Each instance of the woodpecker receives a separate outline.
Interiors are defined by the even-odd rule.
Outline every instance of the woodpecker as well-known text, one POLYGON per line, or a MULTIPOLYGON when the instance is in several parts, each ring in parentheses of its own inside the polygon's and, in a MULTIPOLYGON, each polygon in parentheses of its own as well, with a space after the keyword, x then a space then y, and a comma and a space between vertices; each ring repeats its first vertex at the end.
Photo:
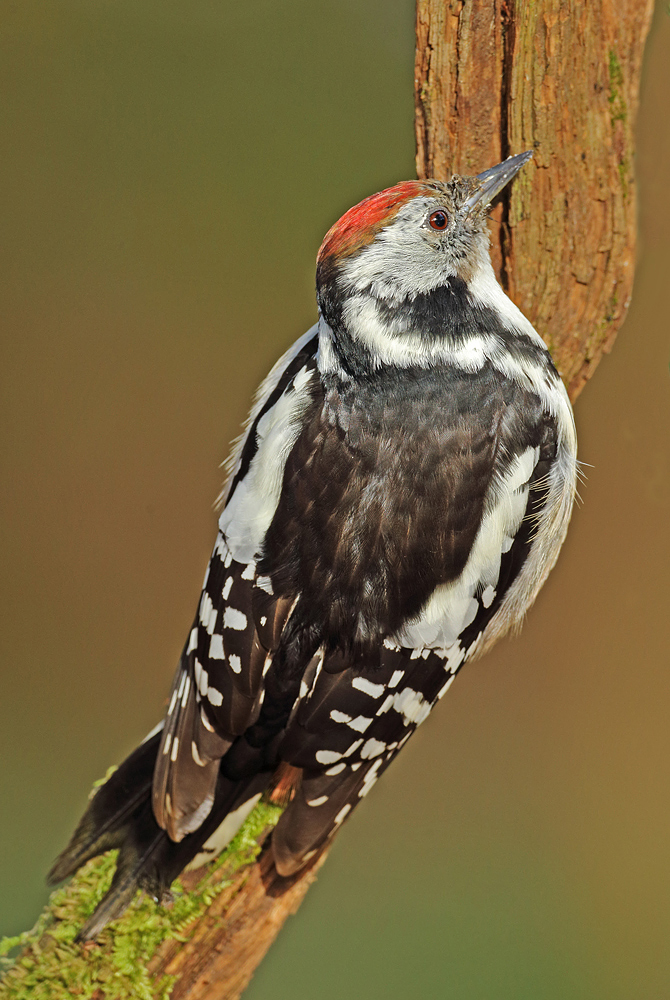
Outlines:
POLYGON ((90 939, 124 910, 139 887, 163 899, 176 875, 221 850, 262 795, 281 785, 287 804, 273 833, 270 847, 279 876, 291 876, 308 863, 343 823, 450 686, 462 666, 520 623, 556 560, 571 516, 576 482, 576 433, 568 396, 543 340, 496 282, 490 259, 487 214, 491 202, 533 154, 518 154, 476 176, 400 183, 352 207, 328 232, 318 253, 316 275, 318 322, 285 353, 260 387, 247 426, 230 459, 216 541, 195 618, 177 669, 164 721, 101 786, 49 877, 55 883, 109 847, 120 848, 113 886, 79 936, 90 939))

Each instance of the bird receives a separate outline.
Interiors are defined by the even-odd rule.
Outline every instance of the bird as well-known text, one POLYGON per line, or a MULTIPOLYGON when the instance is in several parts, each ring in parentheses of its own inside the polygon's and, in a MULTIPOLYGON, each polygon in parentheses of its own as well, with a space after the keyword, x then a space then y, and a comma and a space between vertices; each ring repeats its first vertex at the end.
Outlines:
POLYGON ((488 218, 491 203, 533 155, 529 150, 473 176, 454 175, 448 180, 408 180, 372 195, 350 209, 327 231, 315 263, 318 320, 277 362, 259 389, 243 434, 234 445, 220 502, 218 531, 194 621, 178 665, 164 720, 100 787, 48 878, 55 884, 110 847, 120 849, 110 890, 80 932, 80 940, 95 938, 109 921, 121 915, 139 888, 164 901, 176 876, 224 847, 262 796, 278 794, 285 807, 271 836, 272 861, 280 878, 294 876, 319 854, 444 694, 465 662, 485 652, 500 636, 517 629, 557 559, 571 517, 578 469, 575 423, 566 390, 543 339, 499 285, 491 263, 488 218))

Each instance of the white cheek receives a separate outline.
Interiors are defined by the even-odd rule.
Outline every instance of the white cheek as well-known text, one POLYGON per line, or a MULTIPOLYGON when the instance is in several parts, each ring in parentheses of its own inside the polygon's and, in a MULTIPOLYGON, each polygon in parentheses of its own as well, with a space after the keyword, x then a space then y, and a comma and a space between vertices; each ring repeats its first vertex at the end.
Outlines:
POLYGON ((379 233, 374 242, 364 248, 360 253, 344 262, 343 275, 345 282, 354 290, 366 291, 391 302, 429 292, 443 284, 448 278, 456 273, 448 253, 441 252, 431 245, 422 230, 422 222, 429 205, 427 201, 423 208, 416 204, 407 207, 408 218, 402 219, 402 211, 391 225, 379 233))

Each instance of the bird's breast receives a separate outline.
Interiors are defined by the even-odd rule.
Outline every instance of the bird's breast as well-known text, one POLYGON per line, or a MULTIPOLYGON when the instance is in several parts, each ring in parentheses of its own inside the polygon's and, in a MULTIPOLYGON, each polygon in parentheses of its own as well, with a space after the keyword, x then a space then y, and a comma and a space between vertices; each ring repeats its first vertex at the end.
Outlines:
POLYGON ((264 542, 260 571, 271 577, 276 594, 307 595, 329 636, 357 642, 394 634, 416 616, 437 588, 457 581, 467 564, 484 517, 487 500, 503 460, 501 443, 512 387, 492 370, 475 375, 450 370, 386 370, 359 383, 332 386, 314 406, 287 460, 279 503, 264 542))

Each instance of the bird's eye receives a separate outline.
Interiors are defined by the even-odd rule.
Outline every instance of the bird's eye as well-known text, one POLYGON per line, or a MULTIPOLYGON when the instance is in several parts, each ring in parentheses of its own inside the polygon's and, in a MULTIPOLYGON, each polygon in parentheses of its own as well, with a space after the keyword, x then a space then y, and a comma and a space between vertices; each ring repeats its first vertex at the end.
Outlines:
POLYGON ((434 230, 441 231, 446 230, 448 223, 448 215, 443 211, 435 211, 428 220, 430 225, 434 230))

